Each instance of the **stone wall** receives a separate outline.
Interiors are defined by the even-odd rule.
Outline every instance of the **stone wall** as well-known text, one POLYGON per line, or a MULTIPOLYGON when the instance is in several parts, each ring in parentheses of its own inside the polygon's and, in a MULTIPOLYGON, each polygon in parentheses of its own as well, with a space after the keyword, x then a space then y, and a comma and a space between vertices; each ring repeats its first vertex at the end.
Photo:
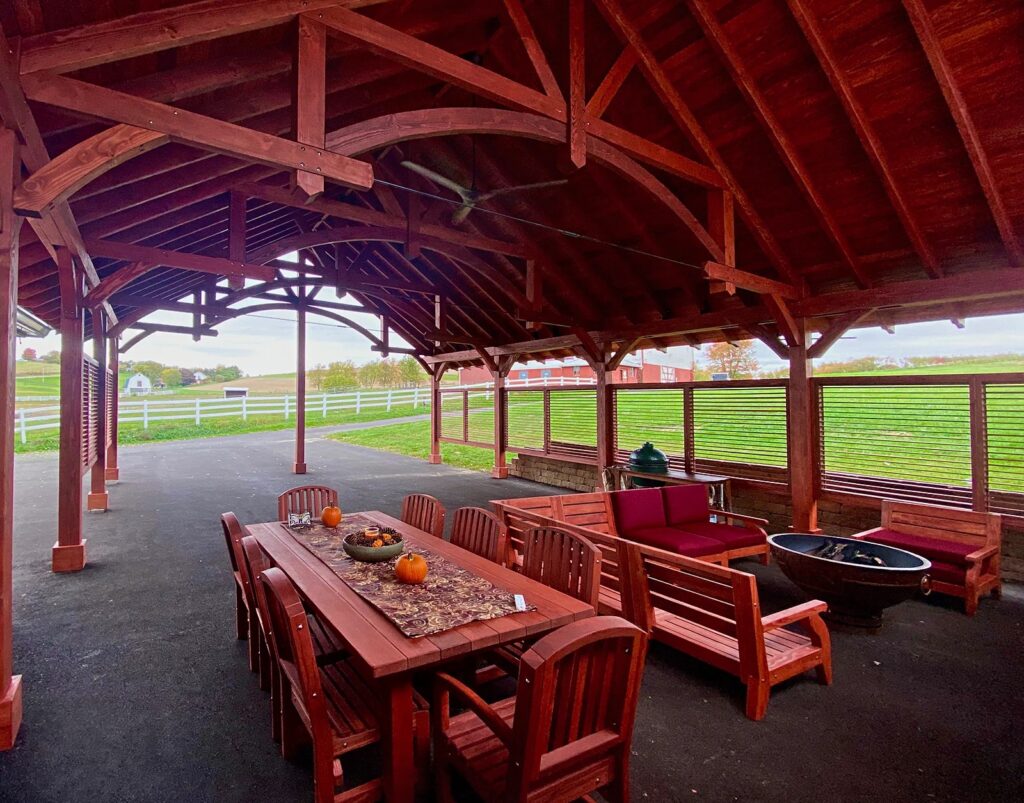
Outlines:
MULTIPOLYGON (((511 461, 509 475, 579 492, 591 492, 599 485, 595 466, 552 458, 521 455, 511 461)), ((768 519, 768 532, 780 532, 789 529, 792 519, 792 507, 788 496, 757 488, 736 486, 732 490, 732 507, 735 512, 768 519)), ((819 501, 819 527, 825 532, 844 536, 879 526, 881 513, 878 509, 824 499, 819 501)), ((1005 581, 1024 583, 1024 529, 1004 528, 1002 574, 1005 581)))

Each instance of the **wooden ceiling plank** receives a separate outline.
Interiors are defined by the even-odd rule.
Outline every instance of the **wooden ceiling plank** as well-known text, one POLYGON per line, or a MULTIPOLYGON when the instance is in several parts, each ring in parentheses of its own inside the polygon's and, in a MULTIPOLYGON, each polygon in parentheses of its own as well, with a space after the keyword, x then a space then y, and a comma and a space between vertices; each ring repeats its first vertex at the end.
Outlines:
POLYGON ((904 6, 957 128, 998 230, 1011 263, 1016 266, 1024 265, 1024 252, 1014 230, 978 131, 943 50, 942 45, 930 17, 921 0, 902 0, 904 6))
POLYGON ((564 101, 559 85, 552 71, 549 63, 540 45, 532 24, 520 0, 503 0, 505 12, 515 29, 546 94, 553 99, 564 101))
POLYGON ((595 0, 613 30, 618 32, 623 41, 637 52, 640 67, 656 95, 684 133, 709 162, 722 179, 727 189, 732 192, 749 228, 770 261, 786 280, 803 290, 804 280, 791 264, 788 258, 782 251, 767 225, 737 181, 716 148, 668 77, 664 69, 626 14, 617 0, 595 0))
POLYGON ((164 133, 179 142, 288 170, 301 170, 325 177, 357 189, 369 189, 373 183, 372 169, 369 164, 325 150, 320 150, 220 120, 62 76, 33 74, 21 78, 26 96, 33 100, 82 114, 107 119, 164 133))
POLYGON ((255 3, 250 0, 200 0, 200 1, 152 11, 145 11, 111 20, 26 37, 22 46, 21 74, 47 71, 63 73, 168 49, 281 24, 301 13, 343 4, 353 7, 367 6, 383 0, 265 0, 255 3))
POLYGON ((817 188, 795 146, 759 89, 753 76, 747 68, 706 0, 685 0, 690 12, 701 28, 707 43, 724 64, 734 83, 767 135, 797 187, 804 196, 827 236, 861 286, 869 287, 872 283, 823 197, 817 188))
POLYGON ((862 106, 853 93, 852 86, 843 73, 817 19, 805 0, 786 0, 793 17, 802 31, 821 68, 844 109, 858 139, 877 173, 906 234, 922 262, 927 274, 936 278, 942 276, 943 272, 938 259, 912 214, 904 194, 898 186, 883 145, 862 106))

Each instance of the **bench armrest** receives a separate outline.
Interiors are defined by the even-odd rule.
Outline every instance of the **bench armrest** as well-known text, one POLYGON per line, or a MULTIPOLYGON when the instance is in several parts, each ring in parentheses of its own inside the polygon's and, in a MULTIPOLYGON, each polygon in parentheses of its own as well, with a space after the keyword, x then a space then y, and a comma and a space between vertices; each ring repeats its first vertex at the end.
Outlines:
POLYGON ((995 554, 999 551, 999 545, 990 545, 981 548, 965 556, 965 560, 974 563, 979 562, 995 554))
POLYGON ((512 743, 512 728, 475 692, 463 683, 447 673, 436 673, 435 678, 435 691, 433 704, 436 714, 446 727, 448 719, 448 694, 453 691, 506 746, 511 749, 512 743))
POLYGON ((763 518, 733 513, 732 512, 715 509, 709 509, 709 514, 724 518, 738 521, 754 529, 764 529, 768 524, 768 520, 763 518))
POLYGON ((827 604, 819 600, 813 600, 761 618, 764 631, 774 630, 799 621, 817 616, 827 611, 827 604))
POLYGON ((885 528, 877 527, 851 535, 850 537, 855 539, 862 540, 866 539, 870 541, 870 536, 880 531, 885 528))

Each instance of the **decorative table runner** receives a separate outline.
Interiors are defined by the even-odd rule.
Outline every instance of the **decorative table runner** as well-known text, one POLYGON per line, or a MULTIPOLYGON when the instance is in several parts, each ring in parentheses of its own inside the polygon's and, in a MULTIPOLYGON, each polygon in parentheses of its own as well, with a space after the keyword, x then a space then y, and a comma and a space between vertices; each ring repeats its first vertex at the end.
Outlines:
MULTIPOLYGON (((445 631, 473 621, 487 620, 519 612, 513 594, 498 587, 427 548, 417 545, 414 551, 424 557, 430 567, 423 584, 411 585, 399 582, 394 573, 395 559, 376 563, 356 561, 344 552, 342 542, 346 536, 370 526, 386 526, 361 514, 346 515, 337 528, 328 528, 316 522, 307 528, 288 528, 296 540, 330 568, 341 580, 386 617, 407 637, 419 637, 445 631)), ((521 610, 535 610, 534 606, 528 605, 521 610)))

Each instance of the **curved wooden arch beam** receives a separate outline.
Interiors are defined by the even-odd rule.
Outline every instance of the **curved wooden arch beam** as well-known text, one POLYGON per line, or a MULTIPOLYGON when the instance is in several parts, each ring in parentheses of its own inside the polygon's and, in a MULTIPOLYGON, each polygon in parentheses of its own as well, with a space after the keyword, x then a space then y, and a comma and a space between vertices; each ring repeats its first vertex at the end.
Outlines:
POLYGON ((130 125, 120 124, 96 134, 54 158, 25 180, 14 195, 13 203, 16 213, 31 218, 43 218, 44 211, 65 200, 94 179, 129 160, 155 149, 170 141, 169 135, 130 125))
MULTIPOLYGON (((371 242, 386 242, 402 244, 406 241, 407 233, 405 227, 383 227, 364 225, 355 225, 304 233, 274 242, 249 254, 247 258, 256 263, 266 263, 284 254, 306 248, 337 243, 366 241, 371 242)), ((530 306, 525 294, 506 277, 468 249, 421 233, 417 240, 421 248, 434 251, 448 257, 480 274, 503 290, 513 302, 523 307, 530 306)), ((359 292, 364 292, 364 288, 360 285, 359 292)))
MULTIPOLYGON (((554 120, 535 114, 488 108, 450 107, 410 111, 387 115, 351 125, 328 134, 326 141, 328 149, 347 156, 353 156, 409 140, 469 134, 485 134, 515 136, 555 144, 565 144, 567 137, 565 126, 554 120)), ((587 153, 595 161, 636 183, 671 211, 690 231, 716 261, 724 261, 725 257, 721 248, 695 216, 664 183, 634 160, 613 146, 593 136, 587 136, 587 153)))
MULTIPOLYGON (((249 314, 270 311, 296 311, 297 307, 289 303, 272 303, 258 304, 236 309, 226 309, 223 314, 217 313, 215 321, 210 322, 214 325, 249 314)), ((384 346, 384 341, 365 327, 350 319, 333 311, 311 305, 301 307, 308 313, 319 315, 333 320, 360 333, 375 345, 384 346)))

